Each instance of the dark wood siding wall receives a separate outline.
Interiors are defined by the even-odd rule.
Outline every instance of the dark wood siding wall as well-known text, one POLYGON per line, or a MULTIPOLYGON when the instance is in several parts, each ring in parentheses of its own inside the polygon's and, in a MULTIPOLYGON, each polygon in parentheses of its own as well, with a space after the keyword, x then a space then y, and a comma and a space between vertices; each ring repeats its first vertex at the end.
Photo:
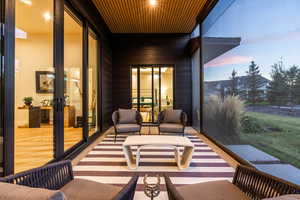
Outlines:
POLYGON ((101 94, 102 98, 99 100, 98 105, 101 105, 101 99, 102 101, 101 115, 102 125, 102 132, 109 128, 111 119, 112 107, 113 106, 112 101, 112 51, 110 39, 111 33, 109 29, 102 18, 97 9, 91 1, 81 0, 69 0, 75 7, 79 9, 79 11, 84 17, 88 19, 92 26, 94 27, 100 38, 100 47, 99 52, 101 67, 101 73, 102 75, 99 81, 101 81, 101 87, 102 89, 101 94))
POLYGON ((190 123, 191 119, 192 90, 191 71, 191 63, 190 58, 186 50, 187 44, 190 38, 189 34, 161 34, 157 35, 153 34, 116 34, 112 36, 113 52, 113 109, 115 110, 119 108, 131 108, 131 88, 130 65, 137 64, 171 64, 175 66, 175 77, 174 84, 175 88, 174 101, 174 107, 181 109, 188 113, 190 123))
POLYGON ((112 87, 113 83, 112 70, 112 53, 110 47, 110 46, 107 42, 102 44, 104 46, 102 47, 103 53, 103 58, 102 62, 103 66, 102 71, 102 99, 102 118, 103 130, 105 130, 109 128, 111 124, 111 116, 113 108, 112 93, 113 88, 112 87))

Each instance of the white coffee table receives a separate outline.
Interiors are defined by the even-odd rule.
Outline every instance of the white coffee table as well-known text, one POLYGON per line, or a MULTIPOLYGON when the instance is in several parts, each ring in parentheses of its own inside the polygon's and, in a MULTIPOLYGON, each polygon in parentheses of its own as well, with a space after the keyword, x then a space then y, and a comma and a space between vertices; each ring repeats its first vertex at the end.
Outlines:
POLYGON ((123 150, 127 163, 128 167, 131 169, 137 169, 139 165, 140 153, 141 149, 145 147, 153 146, 158 147, 170 147, 174 148, 174 157, 178 167, 181 170, 189 167, 192 157, 194 150, 194 145, 188 138, 180 136, 164 136, 147 135, 145 136, 128 136, 123 144, 123 150), (131 147, 133 146, 137 146, 136 156, 133 155, 131 147), (179 147, 184 147, 184 150, 181 156, 180 152, 179 147))

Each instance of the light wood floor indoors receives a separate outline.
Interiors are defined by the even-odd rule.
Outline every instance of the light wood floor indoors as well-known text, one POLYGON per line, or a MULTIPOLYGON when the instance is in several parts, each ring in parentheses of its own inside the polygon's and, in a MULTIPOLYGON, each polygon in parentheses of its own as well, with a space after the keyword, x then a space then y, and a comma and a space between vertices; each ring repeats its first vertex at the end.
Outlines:
MULTIPOLYGON (((47 126, 40 128, 16 128, 15 133, 15 172, 19 172, 36 167, 41 166, 47 163, 53 159, 53 127, 47 126)), ((64 149, 66 150, 68 149, 77 143, 82 139, 82 128, 65 128, 65 136, 64 149)))

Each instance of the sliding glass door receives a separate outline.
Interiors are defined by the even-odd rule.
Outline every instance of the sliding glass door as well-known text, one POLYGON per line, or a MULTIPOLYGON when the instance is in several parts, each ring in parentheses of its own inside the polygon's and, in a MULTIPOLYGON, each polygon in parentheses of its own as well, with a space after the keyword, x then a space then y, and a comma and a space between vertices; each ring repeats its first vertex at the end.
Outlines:
POLYGON ((15 100, 15 119, 14 123, 15 129, 15 172, 22 171, 45 164, 53 159, 53 116, 54 82, 55 76, 53 64, 53 20, 54 0, 32 0, 30 1, 16 1, 16 5, 15 9, 16 13, 15 44, 15 100))
POLYGON ((99 125, 98 120, 99 122, 98 111, 98 97, 99 93, 98 88, 98 55, 98 43, 97 36, 93 30, 89 29, 88 40, 88 95, 88 129, 89 137, 98 131, 99 131, 99 125))
MULTIPOLYGON (((6 97, 3 107, 11 111, 5 119, 13 119, 9 121, 3 120, 6 125, 6 138, 2 139, 2 131, 0 135, 0 148, 3 146, 1 140, 10 144, 5 146, 5 157, 0 156, 0 163, 6 162, 5 171, 6 175, 44 165, 54 159, 61 159, 72 153, 82 145, 88 141, 89 137, 100 131, 100 123, 99 114, 101 110, 98 101, 100 88, 99 77, 101 77, 99 68, 100 53, 98 37, 93 26, 69 4, 63 1, 53 0, 30 0, 22 1, 18 0, 6 7, 11 15, 15 12, 15 19, 10 15, 10 28, 6 26, 9 37, 13 38, 15 42, 15 49, 10 41, 9 48, 4 48, 11 56, 7 56, 7 65, 3 71, 5 75, 6 97)), ((0 165, 0 175, 2 170, 0 165)))
POLYGON ((144 65, 137 66, 133 66, 131 70, 131 77, 132 83, 131 87, 132 103, 132 108, 136 109, 140 111, 143 118, 143 123, 153 123, 157 122, 158 115, 161 110, 164 110, 169 108, 173 108, 173 67, 169 66, 159 65, 150 66, 144 65))
POLYGON ((65 151, 79 142, 83 139, 83 120, 84 122, 83 113, 83 53, 83 25, 81 20, 76 17, 74 13, 67 8, 65 8, 64 17, 64 71, 65 75, 64 88, 64 147, 65 151))

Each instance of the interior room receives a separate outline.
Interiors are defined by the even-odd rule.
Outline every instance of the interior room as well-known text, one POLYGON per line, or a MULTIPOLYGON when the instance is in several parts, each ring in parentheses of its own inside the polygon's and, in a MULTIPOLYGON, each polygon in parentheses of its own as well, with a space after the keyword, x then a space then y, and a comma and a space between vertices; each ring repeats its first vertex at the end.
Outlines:
POLYGON ((142 116, 145 123, 152 123, 157 122, 159 112, 162 110, 173 108, 173 93, 174 89, 173 82, 173 67, 163 66, 138 66, 136 67, 132 67, 131 72, 132 73, 131 78, 132 86, 131 84, 132 92, 132 108, 136 109, 140 111, 142 116))
POLYGON ((0 199, 11 200, 47 199, 68 200, 192 200, 196 199, 223 200, 296 200, 300 198, 300 68, 299 60, 300 40, 299 0, 129 0, 0 0, 0 199))

